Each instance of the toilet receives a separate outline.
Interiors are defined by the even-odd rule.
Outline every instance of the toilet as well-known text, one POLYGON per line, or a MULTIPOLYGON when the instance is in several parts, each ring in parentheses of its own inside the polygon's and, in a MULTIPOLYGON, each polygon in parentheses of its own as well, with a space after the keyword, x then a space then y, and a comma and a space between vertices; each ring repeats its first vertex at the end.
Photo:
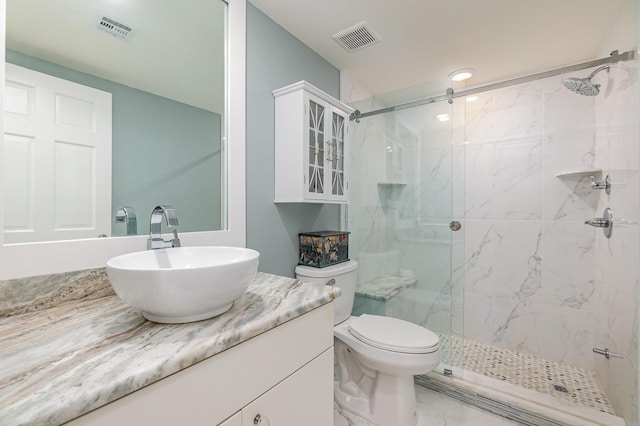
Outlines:
POLYGON ((355 292, 358 265, 354 260, 323 268, 296 266, 296 277, 300 280, 338 286, 342 291, 342 295, 334 301, 334 330, 335 374, 334 400, 345 414, 362 418, 377 426, 414 426, 418 423, 413 375, 429 373, 439 364, 441 356, 438 336, 429 330, 406 321, 389 317, 364 314, 358 317, 351 316, 355 292))

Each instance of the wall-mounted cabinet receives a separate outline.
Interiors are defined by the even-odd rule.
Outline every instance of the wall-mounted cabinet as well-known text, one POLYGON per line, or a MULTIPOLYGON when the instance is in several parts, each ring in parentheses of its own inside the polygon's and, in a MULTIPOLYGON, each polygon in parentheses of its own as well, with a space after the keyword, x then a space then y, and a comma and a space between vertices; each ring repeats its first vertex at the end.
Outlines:
POLYGON ((275 103, 275 203, 297 203, 301 202, 320 203, 348 203, 349 167, 348 163, 349 147, 349 117, 353 109, 305 81, 301 81, 274 91, 275 103))

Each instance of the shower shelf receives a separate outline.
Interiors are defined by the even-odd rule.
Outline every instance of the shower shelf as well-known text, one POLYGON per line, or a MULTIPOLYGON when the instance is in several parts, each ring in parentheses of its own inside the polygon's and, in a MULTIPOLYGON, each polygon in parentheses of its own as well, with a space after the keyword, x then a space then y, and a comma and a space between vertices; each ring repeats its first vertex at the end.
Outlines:
POLYGON ((585 169, 583 170, 575 170, 563 172, 556 174, 557 179, 558 178, 563 178, 567 177, 580 176, 584 175, 591 176, 591 175, 595 176, 602 173, 602 169, 585 169))

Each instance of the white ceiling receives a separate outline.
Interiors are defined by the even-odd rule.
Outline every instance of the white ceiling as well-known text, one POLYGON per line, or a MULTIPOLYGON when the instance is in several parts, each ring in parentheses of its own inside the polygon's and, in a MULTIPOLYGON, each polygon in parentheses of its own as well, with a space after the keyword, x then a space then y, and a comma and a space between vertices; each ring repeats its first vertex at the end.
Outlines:
MULTIPOLYGON (((637 0, 274 0, 249 0, 257 7, 332 64, 353 77, 372 94, 382 94, 418 85, 425 87, 446 87, 446 76, 454 69, 472 67, 478 71, 468 85, 473 86, 555 68, 604 56, 614 49, 625 51, 636 47, 637 0), (366 20, 382 38, 381 42, 349 54, 331 38, 332 34, 366 20)), ((223 21, 212 22, 211 16, 221 16, 224 8, 222 0, 191 0, 184 2, 149 0, 7 0, 7 43, 10 48, 130 86, 216 112, 222 111, 223 85, 212 82, 222 82, 224 69, 219 59, 223 53, 223 21), (92 23, 102 11, 138 28, 131 42, 123 42, 93 29, 92 23)))
POLYGON ((468 87, 548 70, 608 55, 613 50, 627 51, 636 48, 637 0, 320 0, 250 0, 252 4, 340 70, 346 72, 374 95, 382 94, 417 85, 445 80, 452 70, 471 67, 477 70, 468 87), (350 54, 330 36, 362 21, 367 21, 382 38, 381 42, 350 54))
POLYGON ((7 0, 7 47, 11 49, 148 92, 219 113, 224 111, 224 47, 225 3, 221 0, 190 0, 186 3, 177 1, 139 0, 7 0), (135 28, 135 33, 131 41, 123 41, 94 28, 100 14, 106 14, 135 28))

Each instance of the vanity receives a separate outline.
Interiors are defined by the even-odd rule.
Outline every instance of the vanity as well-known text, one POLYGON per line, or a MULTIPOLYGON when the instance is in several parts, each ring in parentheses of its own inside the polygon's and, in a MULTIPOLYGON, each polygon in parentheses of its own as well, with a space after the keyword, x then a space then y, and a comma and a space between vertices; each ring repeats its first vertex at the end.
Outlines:
POLYGON ((165 325, 148 321, 114 295, 104 270, 100 269, 53 276, 46 284, 0 281, 0 294, 7 295, 6 289, 22 285, 47 287, 32 300, 0 305, 0 423, 15 425, 111 425, 115 424, 194 425, 325 425, 333 423, 333 307, 331 290, 323 286, 259 272, 242 297, 225 313, 212 319, 184 324, 165 325))
MULTIPOLYGON (((7 214, 0 214, 0 424, 13 425, 131 425, 326 425, 333 424, 333 295, 327 288, 293 279, 258 273, 246 291, 225 314, 206 320, 184 324, 164 325, 151 322, 116 297, 103 267, 114 256, 143 250, 146 235, 111 238, 85 238, 13 244, 6 236, 7 214)), ((196 211, 219 212, 216 226, 198 226, 180 235, 183 246, 246 246, 245 197, 246 0, 230 0, 221 2, 193 2, 209 9, 180 8, 168 10, 169 23, 190 22, 189 31, 173 31, 159 27, 177 45, 173 47, 152 36, 169 54, 160 53, 161 59, 182 64, 176 54, 183 51, 190 59, 204 56, 192 54, 197 41, 206 43, 201 51, 210 52, 213 45, 203 34, 206 29, 227 28, 220 44, 219 69, 227 72, 222 84, 196 83, 194 93, 216 103, 218 109, 183 99, 185 84, 178 84, 177 98, 109 76, 108 86, 116 83, 221 115, 219 129, 225 129, 212 153, 223 152, 218 165, 231 164, 224 172, 214 207, 196 211), (196 11, 202 26, 195 31, 191 19, 176 17, 177 12, 196 11), (202 88, 219 87, 221 96, 213 96, 202 88), (211 25, 216 16, 223 24, 211 25), (221 6, 221 14, 210 8, 221 6)), ((152 195, 153 206, 161 200, 173 203, 190 227, 195 222, 174 198, 192 191, 194 181, 210 182, 198 176, 162 198, 147 188, 158 187, 157 161, 149 161, 148 152, 141 148, 144 158, 133 165, 153 164, 152 181, 134 196, 112 191, 123 199, 104 208, 117 216, 118 206, 136 207, 139 215, 150 211, 150 206, 137 206, 142 195, 152 195)), ((11 34, 11 27, 25 29, 17 9, 25 2, 0 0, 0 31, 11 34)), ((46 24, 40 25, 34 14, 54 2, 44 2, 37 8, 25 6, 27 21, 38 26, 40 41, 49 42, 43 28, 66 27, 46 12, 40 15, 46 24)), ((149 34, 160 8, 156 5, 145 11, 135 5, 131 17, 149 34)), ((76 71, 88 73, 100 66, 78 69, 57 61, 55 52, 40 58, 67 78, 76 71)), ((96 5, 115 16, 121 6, 86 1, 77 4, 73 14, 63 14, 77 19, 81 7, 92 17, 96 5)), ((195 71, 213 75, 202 63, 183 67, 189 73, 183 78, 170 69, 170 82, 197 82, 195 71)), ((157 143, 156 125, 136 133, 120 132, 126 148, 134 147, 129 141, 148 138, 157 143)), ((96 43, 88 42, 89 57, 116 64, 118 69, 129 69, 111 55, 100 54, 96 43)), ((154 108, 132 107, 133 113, 123 113, 126 125, 140 122, 140 111, 158 111, 154 108)), ((140 81, 148 82, 170 67, 153 65, 140 81)), ((84 22, 79 30, 92 31, 91 35, 71 37, 81 41, 101 34, 84 22)), ((135 53, 127 58, 145 58, 139 63, 152 64, 150 53, 135 53)), ((181 169, 192 161, 169 159, 181 169)), ((55 43, 67 58, 71 50, 62 43, 55 43)), ((0 170, 0 194, 4 189, 5 170, 0 170)), ((17 52, 18 43, 4 45, 17 52)), ((0 209, 4 209, 5 196, 0 196, 0 209)), ((120 185, 126 188, 134 187, 130 181, 120 185)), ((10 217, 29 217, 19 212, 10 217)), ((164 82, 157 87, 170 88, 164 82)))

